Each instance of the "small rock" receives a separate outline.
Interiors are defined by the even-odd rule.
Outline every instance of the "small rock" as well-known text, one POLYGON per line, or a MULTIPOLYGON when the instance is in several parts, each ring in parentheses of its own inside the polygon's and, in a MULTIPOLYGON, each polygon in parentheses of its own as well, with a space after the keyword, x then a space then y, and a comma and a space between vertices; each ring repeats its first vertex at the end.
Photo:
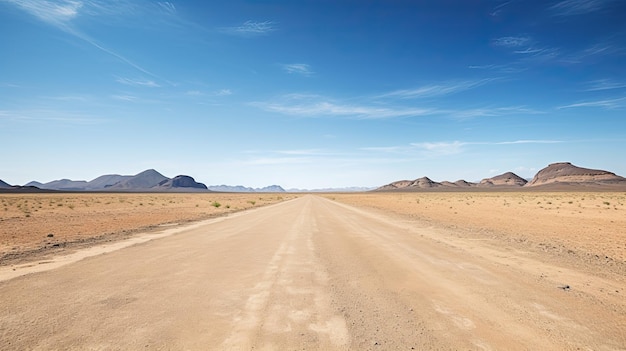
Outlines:
POLYGON ((50 237, 54 237, 54 234, 50 233, 46 235, 48 236, 46 237, 52 238, 50 237))
POLYGON ((570 290, 571 287, 568 285, 562 285, 564 286, 559 286, 559 288, 565 291, 570 290))

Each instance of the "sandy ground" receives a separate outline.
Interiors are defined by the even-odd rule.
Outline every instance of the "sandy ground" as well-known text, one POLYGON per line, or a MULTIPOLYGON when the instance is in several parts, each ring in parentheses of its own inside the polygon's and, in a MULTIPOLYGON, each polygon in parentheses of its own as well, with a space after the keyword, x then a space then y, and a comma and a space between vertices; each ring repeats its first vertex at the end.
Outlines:
POLYGON ((223 215, 229 213, 282 201, 295 196, 278 194, 180 194, 84 193, 64 193, 62 194, 0 194, 0 265, 10 264, 49 254, 58 254, 71 249, 89 246, 97 243, 114 241, 167 225, 174 225, 223 215))
POLYGON ((332 194, 325 197, 352 205, 389 212, 405 217, 417 219, 437 227, 456 230, 461 236, 468 237, 496 239, 521 248, 544 251, 577 261, 592 263, 626 272, 626 192, 617 193, 603 192, 586 193, 582 192, 559 192, 549 193, 527 192, 487 192, 465 193, 461 192, 437 193, 384 193, 332 194))
POLYGON ((345 205, 356 198, 337 196, 342 202, 310 195, 287 201, 171 230, 160 238, 35 273, 0 282, 0 342, 6 350, 89 349, 156 349, 233 350, 318 349, 389 350, 393 349, 466 350, 622 350, 626 348, 626 273, 582 261, 586 270, 550 252, 520 249, 497 236, 464 236, 468 229, 437 226, 434 219, 422 219, 370 207, 345 205))

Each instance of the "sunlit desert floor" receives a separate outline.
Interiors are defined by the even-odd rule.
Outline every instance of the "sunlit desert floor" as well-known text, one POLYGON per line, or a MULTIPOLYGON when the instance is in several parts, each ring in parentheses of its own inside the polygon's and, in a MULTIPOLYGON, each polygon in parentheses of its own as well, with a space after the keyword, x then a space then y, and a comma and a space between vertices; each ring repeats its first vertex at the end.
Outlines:
POLYGON ((385 193, 329 194, 325 197, 348 204, 374 209, 430 223, 435 227, 454 229, 460 236, 501 240, 503 244, 547 252, 574 261, 583 261, 626 272, 626 196, 625 192, 548 192, 544 193, 530 192, 470 192, 424 193, 385 193))
POLYGON ((31 258, 36 258, 41 255, 126 238, 137 233, 159 229, 165 226, 180 224, 219 216, 234 212, 279 202, 296 196, 287 194, 227 194, 223 193, 195 194, 176 193, 172 194, 138 193, 58 193, 54 194, 0 194, 0 265, 31 258))

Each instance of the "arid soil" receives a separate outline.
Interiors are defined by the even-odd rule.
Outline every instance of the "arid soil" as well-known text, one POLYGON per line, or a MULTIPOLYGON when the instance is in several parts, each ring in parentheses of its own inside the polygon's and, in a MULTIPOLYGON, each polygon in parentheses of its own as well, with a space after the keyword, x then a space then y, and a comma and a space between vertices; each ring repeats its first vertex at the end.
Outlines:
POLYGON ((150 194, 116 193, 69 193, 43 194, 0 194, 0 265, 8 264, 43 255, 128 237, 142 231, 153 230, 165 225, 172 225, 209 218, 245 209, 266 205, 294 197, 294 195, 254 194, 188 194, 182 193, 172 194, 154 193, 150 194))
POLYGON ((434 226, 449 229, 456 229, 459 235, 477 238, 490 238, 500 240, 505 243, 571 257, 575 260, 591 261, 609 266, 619 265, 622 272, 626 272, 626 193, 596 192, 592 193, 576 192, 557 192, 549 193, 527 192, 481 192, 417 193, 385 193, 331 194, 326 197, 349 204, 384 211, 430 223, 434 226))
POLYGON ((620 350, 626 349, 626 272, 619 251, 602 259, 588 256, 611 247, 598 232, 610 231, 618 239, 623 238, 623 194, 491 194, 396 194, 350 194, 310 195, 194 223, 160 228, 152 240, 66 259, 55 257, 25 265, 0 267, 0 345, 6 350, 88 349, 285 350, 305 349, 342 350, 620 350), (577 225, 595 229, 594 234, 568 235, 568 218, 578 218, 577 225), (463 209, 474 215, 459 216, 463 209), (537 223, 546 220, 556 224, 537 223))

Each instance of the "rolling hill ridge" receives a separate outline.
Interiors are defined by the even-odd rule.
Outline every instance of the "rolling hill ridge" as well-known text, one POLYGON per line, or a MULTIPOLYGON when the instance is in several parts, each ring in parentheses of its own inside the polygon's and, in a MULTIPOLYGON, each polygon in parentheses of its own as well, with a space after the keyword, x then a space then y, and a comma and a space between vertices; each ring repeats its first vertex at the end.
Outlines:
POLYGON ((464 180, 436 182, 426 177, 419 178, 415 180, 402 180, 393 182, 378 188, 374 191, 403 191, 473 189, 527 189, 531 188, 544 189, 569 189, 579 187, 591 188, 614 189, 619 190, 626 189, 626 178, 617 175, 609 171, 590 169, 576 166, 568 162, 560 162, 551 164, 540 170, 530 182, 512 172, 508 172, 489 178, 485 178, 478 183, 468 182, 464 180))

